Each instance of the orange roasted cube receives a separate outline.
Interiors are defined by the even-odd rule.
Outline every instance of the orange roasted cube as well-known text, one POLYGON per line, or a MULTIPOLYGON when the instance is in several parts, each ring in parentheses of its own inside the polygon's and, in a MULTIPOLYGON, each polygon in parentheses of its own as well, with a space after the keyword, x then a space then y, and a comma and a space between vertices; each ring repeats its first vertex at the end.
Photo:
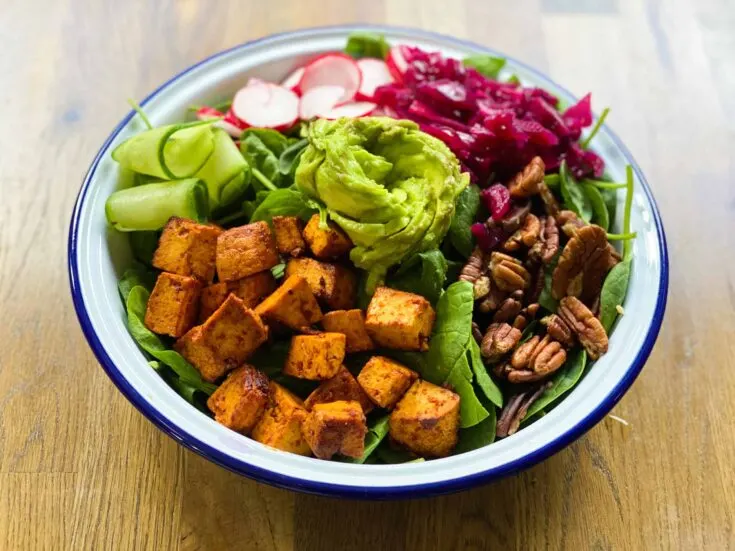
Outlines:
POLYGON ((240 299, 230 294, 221 306, 202 325, 194 327, 176 342, 174 348, 199 370, 204 380, 214 382, 227 372, 237 367, 267 339, 268 331, 258 314, 246 307, 240 299))
POLYGON ((185 276, 194 277, 205 283, 211 283, 215 274, 215 255, 217 239, 222 230, 215 225, 197 223, 191 220, 172 216, 164 228, 152 261, 153 266, 161 270, 185 276))
POLYGON ((328 222, 328 228, 324 229, 320 228, 320 216, 316 214, 311 217, 304 230, 303 236, 315 257, 322 259, 336 259, 346 254, 353 248, 353 244, 349 238, 337 225, 332 222, 328 222))
POLYGON ((307 247, 302 235, 304 224, 300 219, 294 216, 273 216, 272 220, 278 252, 282 254, 296 257, 302 255, 307 247))
POLYGON ((358 309, 350 310, 336 310, 325 314, 322 320, 322 325, 326 331, 342 333, 346 335, 346 352, 351 353, 372 350, 374 346, 372 341, 366 330, 365 325, 364 315, 362 311, 358 309))
POLYGON ((322 312, 306 280, 299 276, 293 275, 288 277, 276 290, 255 308, 256 312, 270 323, 276 322, 296 330, 311 326, 322 319, 322 312))
POLYGON ((223 231, 217 239, 216 254, 216 263, 217 273, 221 281, 234 281, 259 272, 269 269, 278 264, 279 260, 273 235, 267 223, 260 221, 223 231))
POLYGON ((148 301, 144 321, 146 327, 155 333, 179 337, 188 331, 195 324, 201 288, 200 282, 195 278, 163 272, 158 277, 156 283, 148 301))
POLYGON ((430 457, 443 457, 449 455, 457 444, 460 421, 460 396, 449 390, 425 381, 420 380, 415 382, 398 403, 389 418, 389 433, 392 439, 418 455, 430 457))
POLYGON ((330 459, 333 455, 338 453, 344 456, 358 458, 364 454, 364 440, 367 433, 366 419, 360 404, 355 401, 336 401, 336 402, 316 404, 306 418, 302 427, 303 436, 309 446, 316 457, 322 459, 330 459))
POLYGON ((269 389, 269 381, 266 375, 252 366, 243 365, 230 373, 225 380, 210 397, 207 402, 208 408, 214 413, 216 421, 233 430, 245 434, 249 434, 256 424, 265 410, 268 401, 269 389))
POLYGON ((386 287, 378 287, 368 306, 365 325, 368 333, 376 344, 388 348, 408 350, 426 351, 435 319, 435 312, 428 300, 417 294, 400 291, 386 287))
POLYGON ((355 378, 345 367, 341 367, 335 376, 323 382, 309 395, 305 401, 306 410, 311 410, 315 404, 339 401, 358 401, 366 415, 375 407, 355 378))
POLYGON ((313 293, 324 306, 332 310, 347 310, 353 307, 356 299, 357 281, 355 274, 351 269, 337 264, 322 262, 309 258, 294 258, 287 262, 285 273, 286 277, 293 275, 299 275, 306 279, 313 293))
POLYGON ((277 288, 277 283, 271 271, 267 270, 238 280, 229 282, 221 282, 207 286, 203 289, 201 295, 199 320, 203 322, 221 305, 230 293, 241 299, 247 308, 253 308, 265 297, 272 293, 277 288))
POLYGON ((314 335, 297 335, 292 337, 288 355, 283 369, 283 373, 294 377, 311 380, 326 380, 335 376, 342 365, 345 355, 346 337, 340 333, 323 333, 314 335))
POLYGON ((269 398, 265 411, 251 433, 251 438, 259 442, 280 450, 302 455, 310 455, 311 451, 302 434, 302 424, 308 414, 299 398, 277 383, 271 382, 269 386, 269 398))
POLYGON ((410 387, 418 378, 418 374, 414 371, 389 358, 381 356, 373 356, 365 365, 358 375, 357 381, 372 402, 383 408, 392 409, 410 387))

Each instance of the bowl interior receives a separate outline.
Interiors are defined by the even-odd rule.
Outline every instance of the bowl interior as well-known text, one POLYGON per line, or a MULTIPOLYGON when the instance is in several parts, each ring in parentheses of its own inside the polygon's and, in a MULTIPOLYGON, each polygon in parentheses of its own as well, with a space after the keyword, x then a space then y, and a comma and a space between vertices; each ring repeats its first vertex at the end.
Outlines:
MULTIPOLYGON (((618 139, 605 126, 595 140, 595 149, 605 160, 610 176, 623 182, 626 164, 633 164, 637 172, 631 226, 639 233, 633 245, 635 261, 623 315, 610 339, 610 350, 552 412, 523 431, 485 448, 440 460, 402 465, 355 465, 321 461, 278 452, 224 428, 186 403, 147 365, 146 360, 126 330, 124 309, 117 292, 117 280, 132 259, 126 237, 106 227, 104 201, 119 185, 119 171, 109 152, 120 142, 143 129, 142 122, 130 113, 104 144, 89 172, 79 196, 70 234, 70 271, 75 304, 84 332, 102 365, 124 394, 147 416, 176 440, 230 469, 267 482, 300 490, 343 495, 412 495, 450 491, 524 468, 564 447, 599 420, 617 402, 639 372, 655 340, 663 313, 667 285, 665 241, 655 205, 642 175, 618 139)), ((164 84, 141 104, 154 126, 187 119, 189 105, 226 100, 252 76, 278 81, 315 54, 343 47, 349 27, 333 27, 276 35, 237 47, 207 59, 164 84)), ((459 57, 472 53, 496 53, 475 45, 420 31, 385 27, 380 29, 391 43, 409 43, 459 57)), ((509 59, 507 71, 516 73, 524 83, 540 86, 573 103, 574 97, 530 68, 509 59)), ((618 210, 617 228, 621 227, 622 206, 618 210)))

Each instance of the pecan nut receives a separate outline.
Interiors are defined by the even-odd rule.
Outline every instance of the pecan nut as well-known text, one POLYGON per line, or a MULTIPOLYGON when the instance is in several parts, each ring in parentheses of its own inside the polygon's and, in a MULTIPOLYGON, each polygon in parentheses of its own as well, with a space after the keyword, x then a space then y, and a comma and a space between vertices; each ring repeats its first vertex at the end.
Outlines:
POLYGON ((497 422, 496 429, 496 435, 500 438, 506 437, 513 434, 517 431, 531 406, 550 386, 551 382, 542 383, 539 387, 512 396, 505 405, 497 422))
POLYGON ((508 321, 513 319, 518 315, 522 308, 523 291, 518 290, 510 294, 501 304, 495 313, 493 318, 493 322, 498 323, 508 322, 508 321))
POLYGON ((513 206, 511 211, 500 221, 500 225, 505 232, 512 233, 519 229, 530 212, 531 208, 531 204, 528 201, 521 204, 517 204, 513 206))
POLYGON ((533 214, 528 213, 521 227, 515 231, 507 241, 503 244, 504 250, 511 252, 519 250, 523 246, 530 248, 534 246, 538 241, 541 230, 541 221, 533 214))
POLYGON ((559 229, 553 216, 545 216, 540 222, 540 229, 539 238, 530 249, 529 254, 529 258, 539 261, 546 265, 550 263, 558 251, 559 247, 559 229))
POLYGON ((481 355, 492 362, 496 362, 511 351, 519 343, 521 336, 521 332, 517 329, 506 323, 493 323, 488 328, 482 340, 481 347, 481 355))
POLYGON ((522 309, 519 313, 515 318, 513 322, 513 326, 521 331, 523 331, 528 325, 536 316, 540 306, 538 303, 532 303, 522 309))
POLYGON ((460 271, 458 278, 460 280, 467 281, 474 284, 480 276, 484 273, 486 264, 485 255, 483 251, 477 246, 473 251, 460 271))
MULTIPOLYGON (((556 218, 556 222, 560 226, 565 235, 570 238, 575 236, 579 229, 588 225, 572 211, 565 210, 560 212, 556 218)), ((610 255, 608 265, 608 271, 623 259, 622 257, 612 244, 608 242, 607 244, 607 248, 610 255)))
POLYGON ((554 340, 547 334, 542 338, 536 335, 516 349, 511 359, 511 368, 506 374, 507 380, 512 383, 524 383, 538 381, 550 375, 559 369, 566 361, 566 351, 559 342, 554 340))
POLYGON ((549 188, 543 180, 539 185, 539 194, 542 200, 546 214, 553 217, 557 216, 560 211, 560 206, 552 191, 549 188))
POLYGON ((506 292, 499 289, 492 279, 488 278, 489 290, 487 294, 479 301, 479 310, 483 313, 488 313, 497 310, 503 302, 507 296, 506 292))
POLYGON ((493 280, 499 289, 503 291, 510 292, 527 288, 530 284, 531 276, 519 260, 508 255, 496 251, 491 254, 490 265, 490 272, 493 280))
POLYGON ((590 224, 579 229, 576 233, 567 243, 562 252, 552 278, 552 296, 558 300, 566 296, 577 296, 584 302, 588 304, 594 301, 601 289, 604 277, 608 270, 610 258, 606 233, 600 226, 590 224))
POLYGON ((541 319, 541 324, 545 326, 547 334, 567 347, 573 346, 575 342, 575 335, 571 328, 567 324, 558 314, 551 314, 541 319))
POLYGON ((595 360, 608 351, 608 337, 604 328, 600 322, 593 314, 591 310, 575 297, 566 297, 560 300, 558 314, 576 335, 578 339, 592 360, 595 360))
POLYGON ((543 182, 545 171, 545 167, 544 163, 540 157, 536 156, 517 174, 511 180, 508 185, 509 192, 512 198, 526 198, 535 195, 539 193, 539 184, 543 182))

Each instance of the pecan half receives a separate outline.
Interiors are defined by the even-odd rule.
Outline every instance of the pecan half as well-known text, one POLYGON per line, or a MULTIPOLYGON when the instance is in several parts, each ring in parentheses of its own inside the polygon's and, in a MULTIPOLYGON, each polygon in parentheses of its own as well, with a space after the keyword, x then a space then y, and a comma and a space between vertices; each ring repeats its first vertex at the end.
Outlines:
POLYGON ((545 166, 541 158, 536 156, 517 174, 511 180, 508 185, 509 192, 512 198, 526 198, 539 193, 539 183, 543 182, 545 171, 545 166))
POLYGON ((518 315, 522 308, 523 291, 518 290, 511 293, 508 298, 506 298, 495 313, 493 318, 493 322, 500 323, 507 322, 512 319, 513 319, 518 315))
POLYGON ((458 279, 474 283, 483 273, 485 269, 485 253, 478 247, 475 248, 460 271, 458 279))
MULTIPOLYGON (((560 226, 567 237, 574 237, 579 229, 588 225, 572 211, 565 210, 560 212, 556 218, 556 222, 560 226)), ((623 259, 622 257, 612 244, 608 242, 607 244, 607 248, 610 255, 608 263, 608 271, 623 259)))
POLYGON ((558 314, 577 336, 580 342, 585 349, 592 360, 595 360, 608 351, 608 337, 604 328, 600 322, 593 314, 591 310, 575 297, 566 297, 560 300, 558 314))
POLYGON ((511 252, 519 250, 522 246, 529 247, 533 247, 538 241, 541 230, 541 222, 535 215, 529 213, 526 217, 521 227, 513 233, 509 239, 503 245, 504 250, 511 252))
POLYGON ((560 206, 552 191, 549 188, 543 180, 539 185, 539 193, 543 203, 546 214, 550 216, 556 216, 560 210, 560 206))
POLYGON ((534 389, 524 392, 516 394, 510 398, 504 407, 498 420, 496 426, 496 433, 497 437, 501 438, 509 436, 513 434, 517 431, 531 406, 550 386, 552 382, 547 382, 534 389))
POLYGON ((559 247, 559 230, 554 216, 545 216, 540 222, 540 229, 539 238, 530 249, 529 254, 529 258, 539 261, 546 265, 550 263, 558 251, 559 247))
POLYGON ((489 283, 489 292, 479 301, 479 312, 486 313, 492 312, 498 309, 507 296, 506 292, 499 289, 492 279, 488 279, 489 283))
POLYGON ((600 292, 604 277, 608 270, 610 256, 606 233, 601 227, 594 225, 588 225, 579 229, 576 233, 567 243, 563 250, 553 274, 552 283, 552 296, 558 300, 566 296, 576 296, 586 303, 591 303, 600 292))
POLYGON ((537 335, 521 345, 516 349, 511 358, 511 368, 506 374, 507 380, 512 383, 523 383, 537 381, 544 378, 558 370, 566 362, 566 352, 560 343, 554 340, 547 334, 542 338, 537 335))
POLYGON ((490 265, 490 272, 493 280, 499 289, 510 292, 527 288, 530 284, 530 275, 519 260, 508 255, 496 251, 491 254, 490 265))
POLYGON ((518 343, 521 337, 521 332, 506 323, 493 323, 488 328, 482 340, 481 347, 481 355, 492 362, 496 362, 511 351, 518 343))
POLYGON ((531 321, 535 318, 540 307, 538 303, 532 303, 522 309, 519 313, 515 318, 512 325, 521 331, 523 331, 531 321))
POLYGON ((527 299, 529 303, 537 302, 544 288, 546 281, 546 274, 543 264, 538 264, 532 269, 534 270, 532 283, 528 292, 527 293, 527 299))
POLYGON ((546 327, 547 334, 567 347, 573 346, 575 342, 575 334, 563 319, 558 314, 551 314, 541 319, 541 324, 546 327))

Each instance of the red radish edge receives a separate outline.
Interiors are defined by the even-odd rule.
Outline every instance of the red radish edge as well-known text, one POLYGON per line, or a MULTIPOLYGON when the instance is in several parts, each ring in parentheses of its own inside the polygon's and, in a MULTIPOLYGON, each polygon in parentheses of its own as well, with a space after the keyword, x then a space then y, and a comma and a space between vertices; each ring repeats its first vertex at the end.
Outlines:
POLYGON ((217 118, 224 118, 213 125, 229 133, 227 134, 234 138, 239 138, 243 130, 248 127, 243 122, 238 120, 230 110, 226 114, 208 106, 204 106, 197 110, 196 115, 197 119, 202 120, 209 120, 217 118))
POLYGON ((300 95, 301 91, 299 85, 305 71, 305 67, 299 67, 293 71, 282 81, 281 85, 285 88, 289 89, 300 95))
POLYGON ((345 89, 345 94, 339 99, 338 103, 350 102, 354 98, 360 87, 362 79, 362 74, 355 60, 345 54, 339 53, 329 53, 317 57, 306 66, 298 86, 302 94, 306 94, 309 90, 321 86, 340 86, 345 89))
POLYGON ((375 111, 378 106, 375 103, 362 101, 364 102, 358 102, 344 103, 337 106, 328 111, 321 114, 324 118, 332 120, 343 117, 356 118, 369 115, 375 111))
POLYGON ((249 126, 268 128, 279 130, 288 128, 294 124, 298 118, 299 104, 299 98, 293 91, 278 85, 257 79, 250 79, 247 85, 236 93, 233 99, 231 110, 235 117, 249 126))
POLYGON ((302 120, 309 120, 315 117, 322 116, 322 114, 329 111, 340 104, 340 100, 345 94, 345 89, 339 86, 327 85, 312 88, 304 93, 301 98, 299 108, 299 115, 302 120))
POLYGON ((357 99, 366 100, 372 100, 376 89, 381 86, 394 82, 394 79, 387 64, 381 60, 373 58, 364 58, 357 61, 358 68, 360 69, 362 76, 361 85, 357 95, 357 99))

